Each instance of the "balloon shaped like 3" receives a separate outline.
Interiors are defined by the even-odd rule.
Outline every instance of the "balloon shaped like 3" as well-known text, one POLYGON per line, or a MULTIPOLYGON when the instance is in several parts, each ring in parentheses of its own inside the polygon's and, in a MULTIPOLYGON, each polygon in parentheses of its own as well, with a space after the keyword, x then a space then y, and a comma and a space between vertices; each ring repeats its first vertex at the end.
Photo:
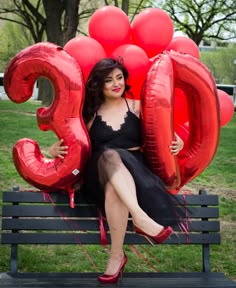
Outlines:
POLYGON ((11 61, 5 71, 4 84, 5 89, 10 99, 18 104, 27 101, 31 96, 34 83, 37 78, 41 76, 48 78, 53 85, 55 94, 53 103, 48 107, 40 107, 37 112, 37 117, 39 128, 45 131, 50 129, 56 134, 59 139, 64 139, 64 144, 68 146, 68 153, 64 159, 47 159, 41 152, 38 143, 31 139, 20 139, 15 145, 13 149, 13 157, 16 168, 21 176, 28 182, 38 188, 47 190, 64 189, 68 191, 70 198, 70 206, 74 208, 74 194, 72 185, 79 180, 82 175, 90 153, 90 144, 88 135, 84 124, 82 120, 81 112, 84 94, 84 86, 82 77, 82 73, 75 59, 72 57, 60 47, 51 43, 38 43, 27 48, 18 53, 11 61))
POLYGON ((193 56, 173 51, 160 55, 154 60, 147 76, 143 91, 143 132, 145 147, 145 151, 150 166, 154 173, 160 176, 168 187, 171 193, 177 193, 178 189, 201 173, 209 164, 214 156, 218 145, 220 125, 219 110, 219 105, 215 82, 210 72, 205 65, 193 56), (174 156, 169 152, 168 148, 173 138, 174 126, 173 108, 174 90, 175 87, 179 87, 185 94, 187 99, 189 114, 189 120, 188 124, 189 134, 184 148, 178 156, 174 156), (173 77, 173 69, 175 77, 173 77))

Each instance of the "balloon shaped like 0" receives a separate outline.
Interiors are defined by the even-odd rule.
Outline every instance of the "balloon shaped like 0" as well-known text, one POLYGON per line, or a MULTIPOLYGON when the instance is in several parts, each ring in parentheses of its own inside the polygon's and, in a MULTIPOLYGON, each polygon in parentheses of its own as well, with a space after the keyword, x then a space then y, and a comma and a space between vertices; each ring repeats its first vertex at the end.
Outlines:
POLYGON ((142 99, 142 110, 141 114, 142 118, 142 125, 144 148, 150 168, 154 174, 158 175, 164 182, 169 189, 174 189, 180 185, 180 176, 176 157, 172 156, 169 149, 171 142, 174 138, 173 115, 173 107, 174 103, 173 99, 174 79, 172 63, 170 57, 166 54, 160 54, 154 61, 151 66, 147 75, 147 77, 143 87, 142 99))
POLYGON ((158 56, 153 62, 146 80, 143 91, 143 134, 145 146, 145 150, 150 167, 154 173, 160 176, 169 189, 171 193, 177 193, 181 187, 201 173, 209 164, 215 155, 219 140, 220 123, 219 104, 215 82, 210 72, 205 65, 196 58, 190 55, 180 53, 173 51, 158 56), (173 100, 174 98, 173 87, 178 87, 183 90, 187 98, 189 114, 189 134, 183 150, 177 156, 173 156, 169 151, 169 146, 173 138, 174 129, 173 116, 173 100), (173 78, 173 71, 175 76, 173 78))
POLYGON ((190 55, 171 51, 170 54, 174 67, 175 73, 175 85, 181 88, 185 93, 187 97, 189 114, 189 135, 188 142, 177 158, 181 176, 181 187, 201 173, 202 173, 212 160, 216 152, 219 143, 220 125, 220 110, 215 81, 209 69, 198 59, 190 55))
POLYGON ((35 80, 42 76, 48 78, 51 82, 54 88, 54 99, 52 104, 48 107, 42 107, 37 110, 37 119, 40 130, 46 131, 50 129, 57 135, 58 139, 64 139, 64 145, 68 145, 68 152, 63 159, 58 158, 54 159, 47 159, 41 152, 38 143, 34 140, 25 138, 18 141, 13 148, 13 155, 14 163, 19 174, 28 182, 38 188, 47 190, 64 189, 68 191, 70 198, 70 206, 74 208, 74 194, 72 185, 80 179, 88 159, 90 151, 90 146, 89 137, 84 123, 82 119, 81 113, 84 96, 84 87, 82 73, 75 59, 61 48, 54 44, 45 42, 33 45, 19 52, 11 61, 6 69, 4 79, 4 86, 7 94, 11 100, 17 103, 21 103, 26 101, 31 97, 35 80))

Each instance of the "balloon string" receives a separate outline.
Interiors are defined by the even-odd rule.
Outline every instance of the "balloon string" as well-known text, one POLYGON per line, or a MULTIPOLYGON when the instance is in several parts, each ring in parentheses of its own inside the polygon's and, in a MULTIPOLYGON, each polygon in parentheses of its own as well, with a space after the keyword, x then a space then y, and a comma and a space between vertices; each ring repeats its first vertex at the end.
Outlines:
POLYGON ((180 225, 180 229, 185 233, 186 237, 186 244, 190 244, 189 226, 190 218, 187 208, 187 205, 186 194, 190 194, 191 193, 187 193, 182 195, 184 202, 184 206, 183 204, 185 211, 185 218, 184 225, 182 222, 180 225))
MULTIPOLYGON (((52 198, 49 194, 48 192, 42 191, 44 199, 44 201, 45 203, 47 198, 48 199, 54 207, 59 215, 60 215, 63 220, 70 229, 71 229, 73 237, 75 238, 77 242, 80 246, 87 257, 97 272, 99 271, 98 268, 92 259, 82 243, 81 242, 78 237, 73 231, 73 230, 69 224, 71 224, 74 226, 79 226, 77 225, 68 219, 69 218, 65 216, 55 204, 52 198)), ((81 230, 84 232, 90 233, 86 230, 82 229, 79 230, 81 230)))
POLYGON ((50 199, 49 200, 53 205, 56 210, 63 220, 67 220, 66 221, 67 226, 69 226, 71 230, 73 227, 73 226, 77 228, 79 230, 83 232, 89 233, 89 231, 80 227, 77 223, 75 223, 72 221, 60 211, 60 210, 55 204, 52 199, 50 194, 48 192, 42 191, 42 192, 44 196, 44 202, 47 202, 46 199, 50 199))
POLYGON ((101 211, 102 210, 98 209, 99 221, 100 237, 101 241, 101 245, 106 246, 108 245, 107 235, 104 225, 104 220, 106 220, 103 216, 101 211))
POLYGON ((130 246, 130 248, 132 251, 134 253, 143 259, 154 271, 159 272, 148 260, 143 254, 144 253, 142 253, 132 244, 128 245, 130 246))
POLYGON ((149 257, 150 256, 155 260, 158 262, 160 261, 155 257, 155 255, 151 253, 148 249, 143 246, 145 245, 139 245, 148 255, 149 253, 149 257))

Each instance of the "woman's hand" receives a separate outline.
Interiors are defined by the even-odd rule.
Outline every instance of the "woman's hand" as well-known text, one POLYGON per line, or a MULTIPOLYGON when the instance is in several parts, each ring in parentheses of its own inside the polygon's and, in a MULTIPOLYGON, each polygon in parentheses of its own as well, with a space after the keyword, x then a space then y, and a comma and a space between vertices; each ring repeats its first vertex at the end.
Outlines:
POLYGON ((51 156, 55 158, 58 157, 62 159, 64 159, 64 155, 68 154, 67 153, 68 146, 62 146, 64 140, 62 138, 61 140, 55 143, 49 148, 49 152, 51 156))
POLYGON ((177 155, 183 148, 184 147, 184 143, 182 139, 175 133, 176 139, 175 141, 172 141, 172 143, 170 147, 170 151, 173 155, 177 155))

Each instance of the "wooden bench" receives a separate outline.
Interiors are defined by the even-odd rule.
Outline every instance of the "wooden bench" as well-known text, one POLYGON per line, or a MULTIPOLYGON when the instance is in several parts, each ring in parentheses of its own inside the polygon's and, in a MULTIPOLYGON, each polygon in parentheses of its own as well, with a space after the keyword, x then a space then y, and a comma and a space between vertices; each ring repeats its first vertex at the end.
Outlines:
MULTIPOLYGON (((77 207, 73 209, 69 207, 69 202, 67 194, 57 193, 49 193, 55 205, 45 198, 45 194, 41 192, 21 192, 16 188, 11 191, 3 192, 2 223, 1 244, 11 244, 10 271, 1 271, 0 287, 96 287, 114 287, 114 284, 99 284, 97 281, 98 272, 58 273, 41 273, 19 272, 18 263, 18 244, 78 244, 78 239, 83 245, 100 244, 101 240, 99 230, 98 211, 94 205, 86 203, 81 194, 77 195, 75 201, 77 207), (70 227, 72 223, 81 229, 76 230, 70 227), (62 214, 67 220, 63 219, 62 214)), ((202 246, 202 272, 167 272, 163 273, 155 272, 125 272, 123 281, 119 281, 116 285, 120 287, 180 287, 184 288, 189 287, 236 287, 236 283, 224 277, 224 273, 211 272, 210 259, 210 244, 220 244, 219 204, 217 195, 207 195, 206 191, 200 190, 198 195, 177 195, 176 197, 180 198, 184 206, 191 209, 191 221, 188 222, 189 230, 189 235, 184 234, 180 231, 172 235, 171 239, 167 239, 162 245, 171 244, 198 244, 202 246)), ((150 245, 145 238, 133 232, 131 221, 129 223, 125 239, 125 244, 145 244, 150 245)), ((170 261, 178 261, 178 259, 170 259, 170 261)), ((108 232, 108 242, 110 241, 108 232)))

